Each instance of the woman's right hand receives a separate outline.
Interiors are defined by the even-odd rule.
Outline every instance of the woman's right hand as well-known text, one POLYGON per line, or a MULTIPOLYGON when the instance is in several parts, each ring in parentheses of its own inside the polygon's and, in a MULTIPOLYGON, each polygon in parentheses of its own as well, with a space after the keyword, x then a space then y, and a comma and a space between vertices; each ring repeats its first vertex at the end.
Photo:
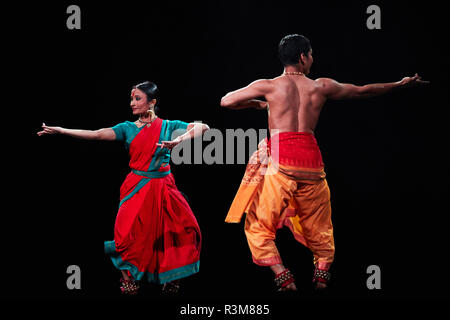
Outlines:
POLYGON ((40 136, 47 134, 62 134, 63 130, 63 128, 59 127, 50 126, 46 126, 44 122, 42 125, 43 130, 38 132, 37 134, 40 136))

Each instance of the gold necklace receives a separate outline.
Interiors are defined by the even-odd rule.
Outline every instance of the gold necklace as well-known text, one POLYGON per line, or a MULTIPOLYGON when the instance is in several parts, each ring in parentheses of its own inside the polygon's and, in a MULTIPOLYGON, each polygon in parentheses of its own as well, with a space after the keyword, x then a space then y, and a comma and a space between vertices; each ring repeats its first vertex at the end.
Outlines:
POLYGON ((305 76, 305 74, 301 72, 284 72, 283 75, 296 75, 305 76))

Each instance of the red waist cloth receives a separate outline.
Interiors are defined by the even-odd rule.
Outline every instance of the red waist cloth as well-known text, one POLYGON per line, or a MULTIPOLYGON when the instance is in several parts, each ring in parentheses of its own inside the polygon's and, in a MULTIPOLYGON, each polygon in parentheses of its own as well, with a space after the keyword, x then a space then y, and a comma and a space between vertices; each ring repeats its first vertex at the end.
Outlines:
POLYGON ((322 158, 321 153, 314 135, 310 133, 300 132, 283 132, 273 136, 268 142, 269 151, 272 159, 282 165, 294 166, 304 168, 323 168, 324 164, 322 158))

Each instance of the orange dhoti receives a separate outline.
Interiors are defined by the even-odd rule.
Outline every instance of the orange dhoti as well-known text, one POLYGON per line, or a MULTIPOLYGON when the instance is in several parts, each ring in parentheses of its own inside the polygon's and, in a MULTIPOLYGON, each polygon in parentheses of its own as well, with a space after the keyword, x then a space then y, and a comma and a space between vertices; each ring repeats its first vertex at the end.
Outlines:
POLYGON ((277 229, 286 226, 291 230, 296 240, 310 249, 314 256, 314 262, 318 268, 328 270, 334 258, 334 249, 333 228, 331 218, 330 191, 325 176, 324 167, 319 149, 313 134, 291 132, 278 134, 270 140, 268 148, 272 153, 268 157, 265 146, 261 146, 254 154, 250 160, 240 187, 226 218, 226 222, 238 223, 246 212, 245 231, 253 260, 257 265, 268 266, 283 263, 275 243, 277 229))

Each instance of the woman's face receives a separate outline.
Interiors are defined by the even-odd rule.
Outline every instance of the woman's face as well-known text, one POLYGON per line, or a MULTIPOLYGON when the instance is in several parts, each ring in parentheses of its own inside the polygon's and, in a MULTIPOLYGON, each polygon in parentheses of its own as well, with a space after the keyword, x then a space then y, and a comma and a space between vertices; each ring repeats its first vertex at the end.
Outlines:
POLYGON ((134 115, 144 114, 144 113, 148 112, 149 109, 152 108, 151 103, 147 102, 147 98, 144 92, 139 89, 134 88, 131 92, 131 99, 130 106, 134 115))

